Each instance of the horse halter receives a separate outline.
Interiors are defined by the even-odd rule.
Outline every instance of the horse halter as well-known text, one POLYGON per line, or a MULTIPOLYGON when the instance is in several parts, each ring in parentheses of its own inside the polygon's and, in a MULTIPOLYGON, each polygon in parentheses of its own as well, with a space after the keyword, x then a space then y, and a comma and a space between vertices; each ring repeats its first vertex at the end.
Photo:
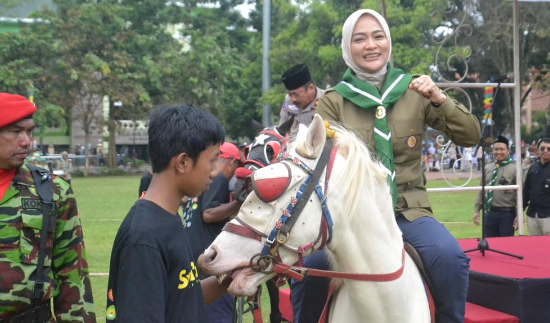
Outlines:
POLYGON ((309 175, 301 185, 299 190, 295 196, 291 197, 291 201, 287 207, 283 211, 281 216, 268 236, 257 230, 252 227, 239 218, 235 218, 242 226, 236 225, 231 223, 227 223, 223 230, 260 241, 265 238, 264 246, 261 253, 254 255, 251 259, 251 268, 257 271, 265 273, 271 273, 264 271, 273 260, 279 261, 278 248, 282 247, 285 249, 298 254, 299 258, 299 263, 301 263, 303 253, 308 250, 314 251, 315 245, 321 240, 320 250, 330 241, 332 234, 332 220, 328 209, 323 191, 319 183, 319 180, 328 163, 327 178, 327 182, 330 174, 331 167, 330 167, 336 153, 331 140, 327 140, 324 146, 320 157, 314 170, 310 168, 298 158, 294 157, 287 153, 282 154, 280 158, 281 162, 288 162, 297 166, 303 171, 309 175), (319 235, 315 242, 302 246, 297 249, 290 248, 285 245, 289 238, 290 232, 304 208, 309 199, 314 190, 315 191, 321 204, 323 215, 319 235))
POLYGON ((252 144, 245 148, 245 154, 246 158, 245 163, 245 167, 252 171, 257 169, 262 168, 276 161, 276 159, 280 152, 282 146, 288 141, 275 129, 273 130, 266 128, 259 133, 252 144), (259 154, 256 156, 251 156, 254 147, 263 145, 263 154, 259 154), (267 149, 268 147, 272 149, 273 155, 270 159, 267 155, 267 149))

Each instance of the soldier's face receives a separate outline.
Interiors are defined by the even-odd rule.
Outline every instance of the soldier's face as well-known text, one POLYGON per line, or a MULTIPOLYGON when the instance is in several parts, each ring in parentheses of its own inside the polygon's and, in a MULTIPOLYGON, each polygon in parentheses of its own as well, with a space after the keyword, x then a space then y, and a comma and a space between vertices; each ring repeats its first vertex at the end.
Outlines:
POLYGON ((0 169, 8 170, 16 168, 21 166, 30 152, 30 149, 32 137, 32 133, 35 127, 33 119, 24 119, 20 121, 4 127, 0 129, 0 169))
POLYGON ((354 63, 364 71, 368 73, 375 73, 379 71, 387 64, 389 57, 389 51, 390 45, 389 40, 386 35, 377 19, 372 16, 367 14, 359 18, 354 28, 351 39, 350 48, 354 63))
POLYGON ((314 100, 316 95, 315 86, 312 84, 308 84, 306 87, 302 86, 294 90, 288 91, 288 93, 293 105, 300 109, 304 109, 306 107, 314 100))
POLYGON ((493 153, 495 160, 500 162, 505 160, 508 158, 509 154, 509 150, 507 146, 503 143, 498 142, 494 144, 493 149, 493 153))

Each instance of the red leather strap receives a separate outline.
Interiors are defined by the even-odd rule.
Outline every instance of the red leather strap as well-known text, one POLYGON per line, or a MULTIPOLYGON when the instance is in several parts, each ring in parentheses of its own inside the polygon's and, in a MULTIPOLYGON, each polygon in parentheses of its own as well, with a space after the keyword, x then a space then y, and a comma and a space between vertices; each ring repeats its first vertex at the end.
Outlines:
POLYGON ((228 221, 222 229, 222 231, 225 231, 243 236, 249 238, 259 241, 261 241, 262 236, 246 227, 234 224, 228 221))
POLYGON ((329 312, 332 295, 334 291, 334 285, 330 283, 329 288, 326 302, 321 315, 318 322, 321 323, 328 323, 328 312, 329 312))
POLYGON ((337 151, 337 147, 333 147, 331 153, 329 162, 327 166, 326 179, 326 186, 327 188, 325 189, 326 191, 328 187, 328 183, 331 175, 334 162, 337 151))
POLYGON ((239 167, 235 172, 235 176, 238 178, 243 178, 243 179, 247 177, 252 174, 252 170, 243 167, 239 167))
POLYGON ((424 286, 426 291, 428 302, 430 312, 431 322, 431 323, 435 323, 436 313, 436 309, 434 300, 433 295, 432 295, 426 282, 424 282, 424 286))
POLYGON ((303 276, 312 276, 321 277, 338 278, 365 281, 386 282, 395 280, 403 274, 405 261, 405 248, 402 251, 402 264, 400 268, 394 272, 386 274, 365 274, 341 272, 322 270, 312 269, 304 267, 299 267, 291 266, 281 263, 273 264, 273 271, 278 274, 294 278, 299 281, 303 280, 303 276))
POLYGON ((245 162, 245 164, 252 164, 258 167, 258 168, 262 168, 266 166, 259 162, 255 160, 251 159, 246 159, 245 162))

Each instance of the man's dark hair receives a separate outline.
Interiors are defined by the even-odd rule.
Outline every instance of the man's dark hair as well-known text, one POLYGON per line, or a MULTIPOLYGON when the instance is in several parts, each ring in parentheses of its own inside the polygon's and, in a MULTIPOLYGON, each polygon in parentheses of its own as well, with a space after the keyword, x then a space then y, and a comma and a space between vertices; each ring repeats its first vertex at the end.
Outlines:
POLYGON ((538 141, 537 146, 537 148, 539 148, 542 142, 549 143, 550 145, 550 139, 549 137, 545 137, 543 138, 542 138, 538 141))
POLYGON ((225 138, 225 132, 218 119, 209 113, 199 109, 187 106, 180 106, 164 105, 154 108, 150 114, 148 131, 149 141, 148 145, 153 172, 158 173, 166 169, 171 159, 175 156, 181 153, 185 153, 196 162, 202 152, 212 145, 223 143, 225 138))

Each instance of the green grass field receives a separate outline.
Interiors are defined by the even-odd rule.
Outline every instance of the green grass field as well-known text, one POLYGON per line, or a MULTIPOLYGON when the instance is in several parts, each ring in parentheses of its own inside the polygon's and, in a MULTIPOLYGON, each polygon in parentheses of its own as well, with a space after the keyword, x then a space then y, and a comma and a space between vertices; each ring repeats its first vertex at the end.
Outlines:
MULTIPOLYGON (((140 176, 121 176, 115 177, 73 178, 73 185, 82 221, 89 264, 91 273, 107 273, 109 269, 110 253, 115 235, 122 220, 137 198, 140 176)), ((481 228, 472 224, 473 208, 476 192, 465 192, 461 193, 431 193, 430 198, 436 218, 442 222, 456 238, 473 238, 481 236, 481 228)), ((95 305, 98 322, 105 322, 105 315, 107 277, 99 277, 93 276, 92 283, 95 305)), ((434 180, 428 183, 428 187, 446 187, 446 182, 434 180)), ((267 309, 268 305, 265 295, 262 304, 262 308, 267 309)), ((252 322, 252 316, 248 313, 244 322, 252 322)), ((476 186, 479 181, 475 181, 469 185, 476 186)), ((462 182, 454 181, 453 183, 457 185, 462 182)), ((266 313, 264 320, 269 317, 266 313)), ((264 288, 264 295, 268 294, 264 288)))

